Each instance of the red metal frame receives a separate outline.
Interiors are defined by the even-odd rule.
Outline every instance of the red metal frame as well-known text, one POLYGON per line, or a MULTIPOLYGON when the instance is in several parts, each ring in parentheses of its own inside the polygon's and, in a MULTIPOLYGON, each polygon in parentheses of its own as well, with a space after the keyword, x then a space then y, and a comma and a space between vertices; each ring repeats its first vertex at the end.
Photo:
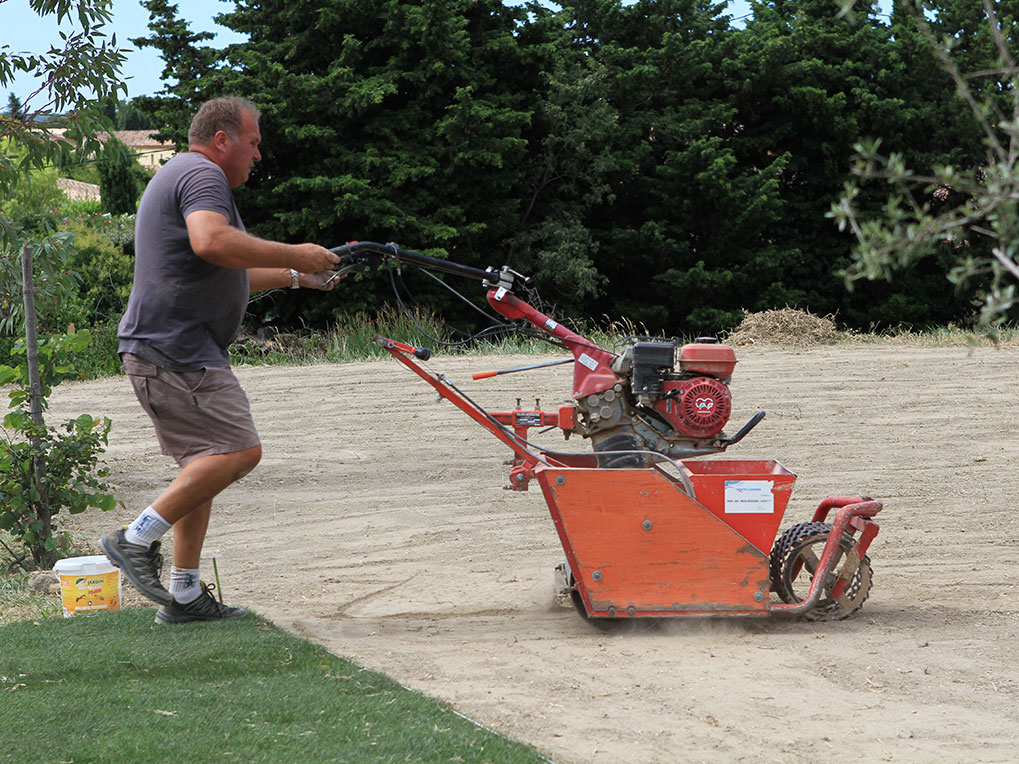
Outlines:
POLYGON ((569 347, 575 358, 574 371, 573 398, 579 398, 601 392, 614 386, 620 380, 610 366, 615 356, 599 347, 582 336, 570 330, 505 289, 501 288, 488 291, 487 298, 494 309, 510 320, 525 320, 563 342, 569 347))
MULTIPOLYGON (((786 508, 796 476, 774 460, 673 461, 687 479, 674 477, 659 465, 648 468, 598 469, 595 456, 531 450, 524 440, 530 426, 564 426, 563 414, 531 410, 489 413, 463 395, 444 377, 428 372, 412 359, 415 347, 377 336, 376 342, 514 452, 509 487, 524 491, 535 478, 540 485, 588 617, 607 618, 709 614, 751 615, 804 613, 814 607, 823 593, 844 534, 861 534, 849 552, 861 559, 879 529, 872 519, 882 508, 881 502, 859 497, 829 497, 814 512, 814 521, 824 522, 833 509, 837 511, 807 598, 803 602, 784 604, 770 602, 769 552, 786 508), (744 488, 751 496, 749 512, 742 507, 737 493, 744 488), (687 482, 693 486, 695 499, 686 489, 687 482)), ((548 321, 543 328, 568 343, 582 367, 581 354, 591 361, 575 372, 575 396, 594 393, 610 372, 610 356, 511 295, 492 290, 488 299, 509 317, 548 321)), ((828 594, 838 598, 848 582, 840 578, 828 594)))

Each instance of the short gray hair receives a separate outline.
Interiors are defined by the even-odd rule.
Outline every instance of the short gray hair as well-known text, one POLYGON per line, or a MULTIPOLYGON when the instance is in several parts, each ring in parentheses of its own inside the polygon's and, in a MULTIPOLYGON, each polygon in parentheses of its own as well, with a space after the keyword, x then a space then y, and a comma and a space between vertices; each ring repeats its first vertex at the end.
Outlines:
POLYGON ((242 120, 242 112, 249 112, 257 121, 261 115, 257 107, 245 99, 235 96, 224 96, 206 102, 199 108, 190 125, 188 135, 189 146, 208 146, 218 131, 223 130, 236 141, 240 139, 240 131, 242 120))

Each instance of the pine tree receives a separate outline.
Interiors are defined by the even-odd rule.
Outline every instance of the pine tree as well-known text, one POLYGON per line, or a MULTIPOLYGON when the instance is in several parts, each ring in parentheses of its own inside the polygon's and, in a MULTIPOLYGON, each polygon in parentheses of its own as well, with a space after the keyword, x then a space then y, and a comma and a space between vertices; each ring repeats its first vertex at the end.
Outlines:
POLYGON ((136 208, 138 190, 132 169, 135 162, 124 143, 114 137, 110 136, 106 142, 102 155, 97 163, 100 179, 100 190, 102 207, 104 211, 114 215, 133 213, 136 208))
POLYGON ((776 247, 760 235, 779 213, 776 176, 784 161, 782 155, 750 161, 740 156, 737 138, 741 129, 727 84, 733 66, 727 59, 732 32, 722 4, 682 0, 623 4, 617 0, 589 0, 570 4, 565 10, 575 45, 604 68, 604 100, 615 114, 616 128, 607 136, 613 161, 605 178, 610 192, 584 219, 598 247, 596 264, 609 283, 600 299, 588 308, 597 314, 631 318, 651 331, 713 331, 738 322, 740 300, 776 280, 776 247))
MULTIPOLYGON (((397 241, 400 245, 474 266, 500 265, 510 253, 508 244, 522 216, 519 188, 525 173, 528 144, 524 136, 533 115, 528 79, 536 74, 514 34, 525 13, 495 0, 440 0, 433 2, 338 0, 269 0, 241 4, 221 21, 249 39, 229 50, 229 66, 223 73, 225 88, 251 99, 262 109, 263 159, 258 171, 238 195, 257 232, 282 240, 311 239, 331 246, 353 239, 397 241)), ((348 311, 377 308, 388 294, 389 285, 377 277, 345 306, 348 311)), ((441 313, 447 306, 445 292, 425 287, 429 308, 441 313)), ((278 301, 275 309, 284 316, 289 307, 278 301)))
POLYGON ((218 88, 220 81, 217 75, 221 51, 200 44, 215 37, 209 32, 191 32, 189 23, 178 16, 178 6, 166 0, 142 0, 142 4, 150 13, 149 27, 151 34, 146 37, 135 38, 130 41, 140 48, 153 48, 159 51, 164 63, 161 79, 164 84, 163 91, 153 96, 136 97, 132 102, 160 130, 157 134, 160 139, 173 141, 179 151, 187 146, 187 130, 194 112, 204 100, 223 94, 218 88))

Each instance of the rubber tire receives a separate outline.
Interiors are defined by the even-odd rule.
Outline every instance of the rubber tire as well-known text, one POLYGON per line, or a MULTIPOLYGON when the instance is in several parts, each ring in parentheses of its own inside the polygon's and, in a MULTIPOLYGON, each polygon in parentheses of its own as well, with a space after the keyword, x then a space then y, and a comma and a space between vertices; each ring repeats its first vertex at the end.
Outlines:
MULTIPOLYGON (((617 433, 593 444, 594 452, 607 451, 625 451, 642 450, 642 446, 634 435, 630 433, 617 433)), ((640 454, 607 454, 598 456, 598 468, 641 468, 646 466, 645 458, 640 454)))
MULTIPOLYGON (((784 602, 790 604, 801 602, 803 598, 795 592, 792 571, 801 551, 808 545, 824 544, 832 530, 831 524, 816 522, 807 522, 792 526, 777 540, 770 554, 769 565, 772 588, 784 602)), ((822 595, 815 607, 803 615, 804 619, 814 621, 843 620, 860 609, 868 597, 872 584, 872 568, 868 555, 861 558, 856 574, 846 587, 846 592, 857 592, 854 596, 855 604, 848 610, 844 610, 840 602, 822 595)), ((852 534, 844 533, 840 545, 843 553, 848 552, 854 542, 852 534)), ((811 584, 813 577, 809 573, 811 584)))

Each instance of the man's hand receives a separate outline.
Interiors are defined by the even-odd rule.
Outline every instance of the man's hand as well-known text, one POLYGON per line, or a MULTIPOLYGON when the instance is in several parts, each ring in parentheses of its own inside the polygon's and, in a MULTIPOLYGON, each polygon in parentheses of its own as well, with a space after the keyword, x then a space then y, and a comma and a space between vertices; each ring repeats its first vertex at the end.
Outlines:
POLYGON ((333 289, 338 282, 346 276, 346 274, 341 274, 337 271, 329 269, 325 269, 313 273, 307 274, 302 273, 299 277, 299 282, 302 287, 317 289, 324 291, 329 291, 333 289))
MULTIPOLYGON (((292 245, 293 261, 290 266, 302 274, 310 276, 326 271, 331 266, 339 262, 339 256, 319 245, 311 243, 292 245)), ((302 286, 311 286, 302 280, 302 286)), ((316 284, 313 288, 322 288, 316 284)))

